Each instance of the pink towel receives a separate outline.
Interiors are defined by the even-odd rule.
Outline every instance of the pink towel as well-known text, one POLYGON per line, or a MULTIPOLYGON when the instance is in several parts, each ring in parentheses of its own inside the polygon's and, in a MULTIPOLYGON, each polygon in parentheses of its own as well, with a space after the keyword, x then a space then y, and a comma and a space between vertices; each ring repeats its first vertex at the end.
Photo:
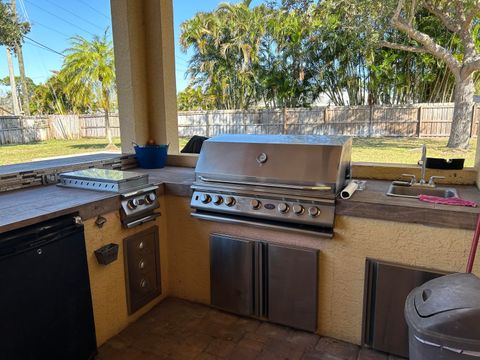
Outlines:
POLYGON ((476 202, 470 201, 456 197, 445 198, 433 196, 425 195, 419 195, 419 200, 426 202, 440 204, 448 205, 461 206, 474 207, 478 207, 478 204, 476 202))

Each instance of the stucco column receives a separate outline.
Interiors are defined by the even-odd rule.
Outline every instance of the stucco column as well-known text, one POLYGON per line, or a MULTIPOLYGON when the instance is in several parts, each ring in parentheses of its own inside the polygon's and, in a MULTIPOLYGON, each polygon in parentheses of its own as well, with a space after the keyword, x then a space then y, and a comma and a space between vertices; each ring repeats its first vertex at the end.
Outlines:
POLYGON ((152 137, 158 143, 170 144, 170 153, 178 153, 178 128, 176 104, 175 59, 173 20, 173 6, 171 0, 111 0, 112 22, 118 97, 122 151, 127 152, 132 152, 132 142, 142 144, 152 137))

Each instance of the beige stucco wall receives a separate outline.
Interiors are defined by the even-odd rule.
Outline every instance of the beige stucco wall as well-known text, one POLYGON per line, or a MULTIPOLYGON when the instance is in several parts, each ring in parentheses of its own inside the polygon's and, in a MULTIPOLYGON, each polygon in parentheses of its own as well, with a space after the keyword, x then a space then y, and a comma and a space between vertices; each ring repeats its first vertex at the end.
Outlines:
MULTIPOLYGON (((159 217, 155 223, 151 222, 129 230, 123 229, 120 222, 119 212, 117 211, 104 215, 107 221, 101 229, 95 225, 95 219, 91 219, 84 222, 88 264, 92 295, 97 341, 98 346, 121 331, 130 323, 134 321, 149 310, 162 299, 167 296, 169 284, 168 279, 168 253, 166 237, 166 217, 159 217), (160 255, 161 269, 162 293, 158 298, 128 317, 125 281, 123 245, 123 239, 133 234, 148 228, 156 224, 159 228, 160 255), (98 265, 93 251, 110 243, 119 244, 119 253, 116 261, 108 265, 98 265)), ((159 202, 164 203, 163 196, 159 202)))
MULTIPOLYGON (((448 271, 463 271, 465 266, 473 232, 456 229, 438 228, 420 225, 350 217, 337 217, 336 226, 336 235, 332 240, 294 234, 286 232, 282 233, 244 226, 222 224, 197 220, 190 217, 189 198, 167 196, 166 201, 168 223, 169 273, 170 292, 174 296, 208 304, 210 300, 209 263, 209 254, 208 239, 210 233, 217 232, 286 244, 315 248, 321 250, 319 272, 319 333, 328 336, 359 344, 361 340, 361 332, 365 261, 367 257, 405 264, 448 271)), ((480 274, 480 266, 477 262, 476 273, 480 274)))

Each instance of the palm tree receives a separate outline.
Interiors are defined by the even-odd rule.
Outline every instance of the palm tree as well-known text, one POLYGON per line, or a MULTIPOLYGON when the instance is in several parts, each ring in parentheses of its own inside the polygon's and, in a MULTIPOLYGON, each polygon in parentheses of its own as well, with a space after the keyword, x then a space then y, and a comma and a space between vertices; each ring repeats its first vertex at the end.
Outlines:
POLYGON ((191 77, 193 86, 200 86, 215 97, 217 102, 216 107, 222 109, 245 109, 255 104, 259 98, 258 89, 258 83, 255 72, 259 59, 258 55, 261 39, 266 30, 265 19, 268 15, 267 8, 263 5, 250 8, 251 0, 244 0, 237 4, 222 3, 211 13, 198 13, 191 19, 186 21, 182 24, 180 41, 184 51, 191 47, 194 53, 189 63, 188 73, 191 77))
POLYGON ((71 38, 71 47, 65 50, 66 54, 60 75, 65 85, 65 91, 68 95, 70 100, 76 109, 84 108, 88 108, 92 110, 99 108, 103 110, 105 115, 105 119, 106 135, 108 140, 108 144, 107 148, 115 148, 112 139, 112 134, 109 119, 109 111, 113 104, 113 96, 115 92, 115 75, 113 45, 111 40, 107 39, 107 30, 102 36, 96 36, 90 41, 78 35, 71 38))

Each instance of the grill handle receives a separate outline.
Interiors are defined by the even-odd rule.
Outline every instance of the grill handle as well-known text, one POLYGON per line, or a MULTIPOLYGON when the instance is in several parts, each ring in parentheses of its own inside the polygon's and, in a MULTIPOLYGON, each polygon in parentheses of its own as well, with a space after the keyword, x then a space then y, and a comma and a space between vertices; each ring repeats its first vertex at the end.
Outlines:
POLYGON ((320 236, 324 238, 333 238, 333 231, 321 231, 309 230, 305 229, 293 228, 286 226, 271 224, 262 222, 259 220, 256 221, 252 220, 252 221, 244 219, 223 216, 196 212, 192 212, 191 215, 194 218, 210 221, 214 221, 223 223, 234 224, 240 224, 253 226, 263 228, 285 231, 285 230, 294 232, 307 234, 312 235, 320 236))
POLYGON ((262 183, 243 181, 228 180, 214 179, 202 176, 199 176, 199 179, 205 182, 212 183, 233 184, 238 185, 257 186, 277 188, 295 190, 304 190, 325 191, 332 190, 332 187, 328 185, 309 186, 295 185, 290 184, 262 183))
POLYGON ((153 221, 162 214, 159 213, 154 213, 152 214, 139 219, 131 221, 126 221, 124 222, 124 226, 129 229, 143 224, 150 221, 153 221))

